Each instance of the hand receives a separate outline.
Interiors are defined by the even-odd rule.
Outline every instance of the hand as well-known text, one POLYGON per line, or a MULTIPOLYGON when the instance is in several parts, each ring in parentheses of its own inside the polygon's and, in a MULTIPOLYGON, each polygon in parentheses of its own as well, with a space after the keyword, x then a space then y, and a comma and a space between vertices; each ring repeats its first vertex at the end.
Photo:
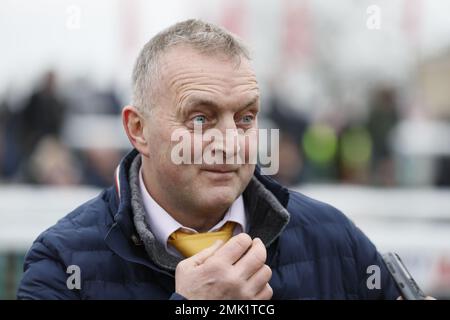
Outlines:
POLYGON ((273 293, 272 289, 268 283, 273 272, 265 263, 267 256, 266 249, 259 237, 252 240, 248 234, 242 233, 233 237, 226 243, 218 241, 210 247, 203 250, 195 255, 180 262, 177 266, 175 276, 176 292, 188 299, 250 299, 267 300, 271 298, 273 293))

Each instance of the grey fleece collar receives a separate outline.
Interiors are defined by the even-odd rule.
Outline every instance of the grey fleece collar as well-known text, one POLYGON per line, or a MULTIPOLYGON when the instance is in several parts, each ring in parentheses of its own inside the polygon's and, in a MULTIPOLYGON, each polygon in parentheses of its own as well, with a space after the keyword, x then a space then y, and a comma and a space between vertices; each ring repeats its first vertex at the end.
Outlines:
MULTIPOLYGON (((248 233, 252 238, 259 237, 267 247, 271 245, 282 232, 288 223, 290 216, 288 212, 280 203, 277 199, 254 175, 243 194, 247 217, 248 225, 248 233)), ((141 164, 141 155, 135 157, 129 170, 129 181, 131 192, 131 204, 133 215, 134 224, 137 232, 145 247, 145 249, 151 261, 161 268, 168 271, 174 271, 177 265, 182 259, 168 253, 163 245, 157 241, 155 237, 151 231, 151 227, 148 222, 140 191, 139 182, 139 171, 141 164)))

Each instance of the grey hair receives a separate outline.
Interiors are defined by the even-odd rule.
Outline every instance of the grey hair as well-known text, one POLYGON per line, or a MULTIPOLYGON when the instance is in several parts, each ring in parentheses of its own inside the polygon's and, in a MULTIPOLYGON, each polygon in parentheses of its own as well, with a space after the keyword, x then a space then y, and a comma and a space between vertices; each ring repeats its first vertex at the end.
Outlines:
POLYGON ((159 72, 158 67, 160 57, 170 48, 179 45, 187 45, 192 48, 203 54, 223 54, 231 58, 236 58, 239 62, 242 56, 250 61, 250 52, 238 37, 224 29, 214 24, 195 19, 190 19, 175 24, 160 32, 149 40, 142 49, 137 59, 134 67, 132 79, 133 93, 132 104, 140 111, 144 113, 148 112, 155 104, 155 89, 157 86, 159 72))

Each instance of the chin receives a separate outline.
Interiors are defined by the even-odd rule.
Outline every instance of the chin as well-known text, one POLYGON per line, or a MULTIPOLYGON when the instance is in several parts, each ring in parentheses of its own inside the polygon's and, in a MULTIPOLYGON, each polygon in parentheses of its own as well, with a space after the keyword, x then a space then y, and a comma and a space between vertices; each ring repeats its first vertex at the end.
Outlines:
POLYGON ((236 199, 240 195, 237 190, 235 186, 213 186, 204 191, 205 196, 204 199, 205 204, 212 207, 224 206, 227 207, 231 205, 236 199))

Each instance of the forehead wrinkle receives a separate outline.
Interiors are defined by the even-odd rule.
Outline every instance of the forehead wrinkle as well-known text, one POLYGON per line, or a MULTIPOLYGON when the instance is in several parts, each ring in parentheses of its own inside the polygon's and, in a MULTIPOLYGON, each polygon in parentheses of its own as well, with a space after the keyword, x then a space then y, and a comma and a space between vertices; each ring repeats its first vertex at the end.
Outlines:
MULTIPOLYGON (((259 109, 259 93, 258 91, 248 99, 243 102, 231 101, 229 96, 226 95, 222 96, 223 100, 219 101, 215 100, 214 97, 209 96, 208 94, 204 94, 205 91, 199 90, 189 90, 184 93, 180 98, 179 103, 177 107, 177 112, 178 114, 182 113, 188 108, 195 105, 202 105, 210 107, 214 109, 220 110, 220 109, 236 111, 247 108, 255 104, 259 109), (185 102, 185 101, 190 99, 192 101, 185 102), (198 92, 202 92, 199 95, 198 92)), ((237 99, 242 100, 242 98, 240 97, 237 99)))
POLYGON ((211 75, 202 74, 196 76, 188 75, 181 77, 181 76, 171 81, 171 88, 173 88, 176 94, 180 94, 184 89, 191 87, 196 87, 201 88, 205 90, 210 90, 219 92, 223 92, 227 94, 231 94, 233 90, 239 90, 239 88, 244 87, 244 90, 249 87, 254 87, 253 89, 258 90, 258 83, 256 77, 247 75, 230 77, 211 77, 211 75))
POLYGON ((211 105, 218 105, 218 103, 206 95, 204 95, 205 90, 189 90, 182 93, 179 98, 179 102, 177 105, 177 112, 181 112, 184 110, 181 110, 187 108, 192 105, 200 103, 205 103, 211 105), (191 98, 191 102, 187 103, 185 101, 191 98), (198 92, 203 92, 199 96, 198 92), (192 98, 190 97, 195 96, 192 98))
MULTIPOLYGON (((186 99, 194 94, 193 100, 202 101, 202 100, 207 101, 214 102, 217 98, 227 100, 234 95, 244 95, 248 93, 253 92, 255 97, 259 99, 259 89, 256 82, 252 83, 249 83, 237 85, 232 88, 228 88, 224 89, 224 87, 220 85, 215 85, 209 84, 197 86, 193 87, 189 85, 184 85, 177 90, 177 98, 179 104, 183 104, 186 99), (196 92, 201 94, 195 95, 196 92)), ((241 97, 237 97, 237 99, 241 99, 241 97)), ((207 104, 213 104, 212 102, 207 104)))
POLYGON ((205 76, 210 82, 212 78, 224 81, 232 81, 247 77, 256 80, 253 69, 246 59, 242 60, 238 65, 232 63, 228 56, 224 57, 215 55, 213 56, 206 56, 190 48, 184 48, 180 53, 180 48, 175 47, 167 52, 160 62, 165 76, 167 88, 176 86, 176 82, 180 81, 183 83, 186 78, 195 78, 205 76), (191 64, 185 62, 192 60, 191 64))
POLYGON ((191 89, 196 90, 202 90, 209 91, 217 93, 220 93, 220 88, 223 87, 220 81, 211 78, 205 75, 199 75, 195 76, 189 75, 185 75, 172 80, 169 87, 175 94, 175 99, 179 101, 183 92, 191 89))
POLYGON ((185 83, 179 84, 174 88, 176 104, 183 105, 186 98, 192 94, 192 92, 196 92, 205 93, 205 100, 221 99, 221 97, 228 97, 232 96, 236 94, 240 95, 250 91, 255 91, 259 97, 259 89, 256 81, 249 82, 245 83, 224 84, 222 81, 214 79, 206 78, 202 78, 202 82, 198 81, 186 81, 185 83), (209 94, 213 97, 208 97, 209 94))
POLYGON ((203 77, 203 78, 195 80, 196 79, 192 79, 192 81, 188 80, 178 84, 178 85, 175 89, 176 94, 182 94, 184 91, 191 90, 206 91, 214 93, 219 93, 225 89, 222 81, 216 79, 212 79, 207 77, 203 77))
POLYGON ((201 72, 193 73, 185 72, 181 72, 171 77, 171 81, 169 83, 169 87, 175 87, 179 85, 182 86, 186 84, 196 84, 196 82, 200 85, 204 84, 217 83, 227 83, 227 85, 236 86, 236 82, 257 83, 256 77, 254 75, 242 74, 236 74, 231 72, 228 74, 220 76, 216 74, 212 74, 209 72, 201 72))
POLYGON ((182 112, 181 108, 185 106, 187 98, 195 92, 203 93, 206 100, 210 100, 216 102, 219 106, 236 104, 236 100, 232 104, 228 98, 236 94, 240 96, 249 92, 254 91, 258 97, 259 93, 258 83, 255 75, 252 70, 247 68, 241 69, 234 68, 229 70, 224 69, 220 66, 217 72, 209 66, 182 66, 178 69, 174 69, 173 64, 167 68, 166 77, 167 88, 172 91, 177 113, 182 112))

